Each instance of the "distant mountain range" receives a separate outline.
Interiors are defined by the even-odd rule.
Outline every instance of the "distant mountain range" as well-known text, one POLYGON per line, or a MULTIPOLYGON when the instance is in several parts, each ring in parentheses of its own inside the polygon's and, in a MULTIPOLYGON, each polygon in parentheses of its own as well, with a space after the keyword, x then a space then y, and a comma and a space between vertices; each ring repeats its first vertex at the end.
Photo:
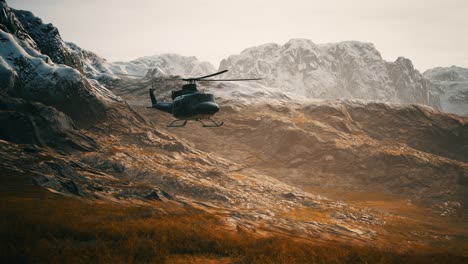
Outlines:
MULTIPOLYGON (((318 45, 307 39, 293 39, 282 45, 271 43, 249 48, 236 55, 232 55, 221 61, 218 70, 230 70, 223 77, 229 78, 262 77, 263 81, 238 84, 231 83, 222 85, 222 91, 216 89, 221 96, 247 101, 253 98, 272 99, 292 99, 296 100, 313 98, 318 99, 358 99, 409 104, 423 104, 447 112, 467 116, 468 108, 466 97, 466 75, 467 69, 456 67, 431 69, 422 74, 413 66, 411 60, 401 57, 394 62, 385 61, 373 44, 354 41, 318 45)), ((216 68, 208 62, 199 61, 196 57, 173 54, 163 54, 143 57, 127 62, 109 62, 92 52, 84 50, 72 43, 66 43, 68 50, 82 63, 81 67, 88 77, 97 80, 104 77, 118 79, 120 74, 163 76, 174 75, 189 77, 201 76, 215 72, 216 68)), ((207 90, 221 88, 216 85, 208 85, 207 90)))
POLYGON ((229 69, 228 77, 239 76, 247 77, 262 76, 264 85, 280 89, 309 98, 320 98, 324 99, 347 98, 384 101, 389 102, 426 104, 436 109, 441 109, 437 89, 414 68, 412 62, 408 59, 400 57, 394 62, 388 62, 383 60, 379 52, 372 44, 353 41, 319 45, 305 39, 293 39, 283 45, 273 44, 267 44, 246 49, 239 54, 230 56, 221 62, 219 69, 229 69))

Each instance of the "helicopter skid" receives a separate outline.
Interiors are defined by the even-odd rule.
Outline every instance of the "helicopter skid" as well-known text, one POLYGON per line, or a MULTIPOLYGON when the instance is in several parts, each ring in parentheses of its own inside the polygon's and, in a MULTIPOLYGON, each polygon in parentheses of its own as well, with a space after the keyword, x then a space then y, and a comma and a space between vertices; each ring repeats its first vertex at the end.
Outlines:
MULTIPOLYGON (((202 119, 198 118, 194 120, 200 122, 203 126, 204 127, 221 127, 224 123, 225 122, 218 123, 214 120, 210 118, 204 118, 202 119), (203 122, 203 120, 208 121, 212 122, 207 124, 208 123, 203 122)), ((188 120, 184 120, 176 119, 168 125, 166 126, 169 127, 184 127, 186 124, 188 120), (180 123, 181 122, 183 123, 180 123)))
POLYGON ((217 122, 210 118, 207 118, 203 120, 208 120, 212 122, 212 124, 205 124, 202 120, 204 119, 196 119, 196 121, 200 122, 203 126, 204 127, 220 127, 225 123, 223 122, 222 122, 218 124, 217 122))
POLYGON ((167 127, 184 127, 186 125, 187 121, 188 120, 181 120, 177 119, 175 120, 168 125, 167 127), (182 124, 174 124, 180 121, 184 121, 183 122, 182 124))

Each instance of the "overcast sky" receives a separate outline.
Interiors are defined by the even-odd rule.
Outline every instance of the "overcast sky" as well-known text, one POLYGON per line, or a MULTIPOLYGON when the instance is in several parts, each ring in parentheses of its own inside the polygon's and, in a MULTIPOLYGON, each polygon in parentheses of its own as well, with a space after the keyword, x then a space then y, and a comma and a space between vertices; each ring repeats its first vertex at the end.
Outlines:
POLYGON ((355 40, 374 43, 385 59, 393 61, 399 56, 410 58, 418 69, 422 71, 432 67, 457 65, 468 68, 468 0, 272 0, 76 0, 6 0, 11 7, 31 11, 48 23, 53 23, 59 30, 64 40, 74 42, 83 48, 93 51, 111 61, 134 59, 141 56, 172 52, 188 56, 195 56, 200 60, 210 61, 217 67, 221 59, 233 54, 238 54, 245 48, 271 42, 283 44, 292 38, 307 38, 319 44, 349 40, 355 40))

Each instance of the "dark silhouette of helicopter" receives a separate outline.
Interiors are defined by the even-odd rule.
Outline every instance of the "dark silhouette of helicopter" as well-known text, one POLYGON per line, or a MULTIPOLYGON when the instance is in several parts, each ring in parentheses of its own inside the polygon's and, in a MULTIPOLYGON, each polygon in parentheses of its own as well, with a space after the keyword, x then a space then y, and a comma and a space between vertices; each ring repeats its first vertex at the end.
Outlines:
POLYGON ((235 79, 206 79, 226 72, 229 70, 225 70, 201 77, 200 77, 176 79, 173 78, 165 80, 182 80, 188 82, 179 90, 173 90, 171 94, 172 102, 158 102, 154 93, 154 80, 161 79, 163 78, 152 78, 151 83, 152 87, 149 91, 152 106, 147 108, 153 108, 173 115, 176 119, 167 126, 170 127, 184 127, 189 120, 199 121, 204 127, 221 127, 225 122, 218 123, 211 117, 220 110, 219 105, 215 102, 214 95, 209 93, 205 93, 197 89, 197 82, 202 81, 202 82, 239 81, 244 81, 261 80, 261 78, 235 79))

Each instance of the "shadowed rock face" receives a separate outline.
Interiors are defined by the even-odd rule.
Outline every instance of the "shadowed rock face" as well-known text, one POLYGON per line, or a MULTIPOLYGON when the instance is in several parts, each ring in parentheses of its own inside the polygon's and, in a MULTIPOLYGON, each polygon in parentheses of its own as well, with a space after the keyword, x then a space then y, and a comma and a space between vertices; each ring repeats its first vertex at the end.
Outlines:
POLYGON ((95 141, 79 132, 71 119, 67 116, 51 107, 46 106, 40 103, 36 103, 26 102, 24 99, 12 98, 0 93, 0 139, 22 144, 32 144, 44 147, 50 147, 67 152, 75 150, 86 151, 91 151, 96 149, 97 145, 95 141))

